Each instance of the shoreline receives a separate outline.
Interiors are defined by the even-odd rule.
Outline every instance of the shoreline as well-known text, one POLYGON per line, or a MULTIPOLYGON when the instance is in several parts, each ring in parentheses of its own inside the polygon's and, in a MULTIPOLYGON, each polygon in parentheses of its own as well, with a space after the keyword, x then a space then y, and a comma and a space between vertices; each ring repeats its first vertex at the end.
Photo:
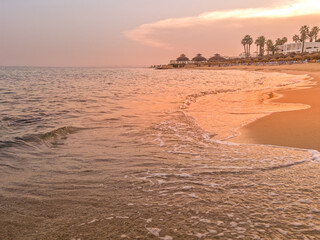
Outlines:
POLYGON ((246 66, 236 67, 214 68, 205 68, 215 70, 240 70, 266 72, 277 72, 295 75, 307 75, 313 78, 311 81, 316 83, 311 87, 276 91, 275 94, 280 94, 280 97, 273 98, 268 101, 274 103, 289 103, 310 105, 310 108, 297 110, 275 112, 261 118, 259 118, 248 124, 237 129, 238 135, 227 140, 236 143, 258 144, 282 146, 296 148, 316 150, 320 151, 320 68, 320 64, 313 64, 290 65, 274 66, 246 66))

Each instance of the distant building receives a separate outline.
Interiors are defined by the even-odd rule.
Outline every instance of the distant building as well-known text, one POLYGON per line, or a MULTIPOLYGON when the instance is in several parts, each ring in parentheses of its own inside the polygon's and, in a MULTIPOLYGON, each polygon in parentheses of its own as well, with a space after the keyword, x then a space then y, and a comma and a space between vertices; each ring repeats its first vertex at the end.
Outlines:
MULTIPOLYGON (((250 57, 258 57, 259 56, 258 51, 253 51, 255 52, 250 53, 250 57)), ((245 52, 243 52, 239 54, 237 58, 247 58, 247 56, 245 52)))
POLYGON ((246 54, 247 53, 243 52, 239 54, 238 58, 246 58, 246 54))
MULTIPOLYGON (((278 47, 278 53, 288 54, 293 53, 301 53, 302 51, 302 47, 303 43, 301 42, 297 42, 299 43, 289 43, 279 46, 278 47)), ((310 53, 319 52, 320 52, 320 42, 305 42, 304 48, 304 52, 310 53)))

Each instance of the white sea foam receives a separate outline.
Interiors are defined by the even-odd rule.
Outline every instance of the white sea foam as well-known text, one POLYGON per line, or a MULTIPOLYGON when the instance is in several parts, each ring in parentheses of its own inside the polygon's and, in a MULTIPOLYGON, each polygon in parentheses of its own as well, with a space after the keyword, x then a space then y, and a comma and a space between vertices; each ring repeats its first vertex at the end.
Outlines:
POLYGON ((91 224, 98 221, 98 219, 93 219, 93 220, 88 222, 88 224, 91 224))
POLYGON ((196 194, 192 193, 187 195, 193 198, 197 198, 198 199, 199 198, 196 194))
POLYGON ((173 240, 173 237, 172 237, 168 235, 167 235, 163 237, 159 237, 159 239, 166 240, 173 240))
POLYGON ((207 223, 211 223, 211 220, 207 219, 199 219, 200 222, 207 223))
POLYGON ((199 239, 207 236, 209 234, 207 233, 197 233, 193 235, 197 237, 199 238, 199 239))
POLYGON ((308 150, 311 155, 312 153, 312 160, 315 161, 320 162, 320 152, 316 150, 308 150))
POLYGON ((154 141, 159 142, 159 146, 162 147, 160 146, 164 146, 164 142, 161 138, 158 138, 154 139, 154 141))
POLYGON ((287 235, 288 233, 288 232, 283 230, 283 229, 278 228, 277 230, 279 230, 277 231, 283 235, 287 235))
POLYGON ((149 231, 148 232, 157 237, 159 237, 159 234, 161 230, 160 228, 147 228, 149 227, 145 228, 149 231))
POLYGON ((193 186, 183 186, 182 189, 187 190, 194 188, 193 186))

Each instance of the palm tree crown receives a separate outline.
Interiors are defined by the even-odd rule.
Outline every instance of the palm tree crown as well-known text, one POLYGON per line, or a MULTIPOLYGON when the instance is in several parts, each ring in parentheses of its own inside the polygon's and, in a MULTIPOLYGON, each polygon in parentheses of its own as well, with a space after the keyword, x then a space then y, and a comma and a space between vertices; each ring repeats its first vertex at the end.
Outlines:
POLYGON ((300 41, 300 39, 299 34, 298 36, 297 34, 293 36, 292 40, 296 43, 300 41))
POLYGON ((304 50, 305 41, 307 38, 309 34, 309 27, 306 25, 305 25, 301 27, 300 30, 300 38, 303 44, 302 45, 302 52, 303 54, 304 50))
POLYGON ((312 28, 311 31, 312 37, 313 37, 315 41, 317 41, 317 37, 320 30, 320 28, 317 26, 316 26, 312 28))
POLYGON ((257 38, 255 42, 255 43, 259 48, 259 55, 262 56, 264 55, 264 47, 266 42, 266 38, 263 36, 261 36, 257 38))
POLYGON ((287 37, 283 37, 282 40, 282 45, 288 42, 288 41, 287 37))

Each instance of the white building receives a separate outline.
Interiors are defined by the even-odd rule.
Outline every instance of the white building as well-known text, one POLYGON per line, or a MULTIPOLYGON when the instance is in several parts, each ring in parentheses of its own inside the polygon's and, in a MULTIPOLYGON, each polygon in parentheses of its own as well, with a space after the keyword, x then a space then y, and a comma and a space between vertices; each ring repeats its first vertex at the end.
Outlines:
POLYGON ((238 58, 246 58, 246 56, 245 52, 243 52, 239 54, 238 58))
MULTIPOLYGON (((259 56, 258 51, 255 51, 250 53, 250 57, 258 57, 259 56)), ((245 52, 243 52, 239 54, 237 58, 246 58, 247 56, 245 52)))
MULTIPOLYGON (((291 53, 301 53, 302 51, 302 42, 297 42, 299 43, 289 43, 279 46, 278 47, 278 53, 288 54, 291 53)), ((309 53, 320 52, 320 42, 305 42, 304 48, 304 52, 305 52, 309 53)))

